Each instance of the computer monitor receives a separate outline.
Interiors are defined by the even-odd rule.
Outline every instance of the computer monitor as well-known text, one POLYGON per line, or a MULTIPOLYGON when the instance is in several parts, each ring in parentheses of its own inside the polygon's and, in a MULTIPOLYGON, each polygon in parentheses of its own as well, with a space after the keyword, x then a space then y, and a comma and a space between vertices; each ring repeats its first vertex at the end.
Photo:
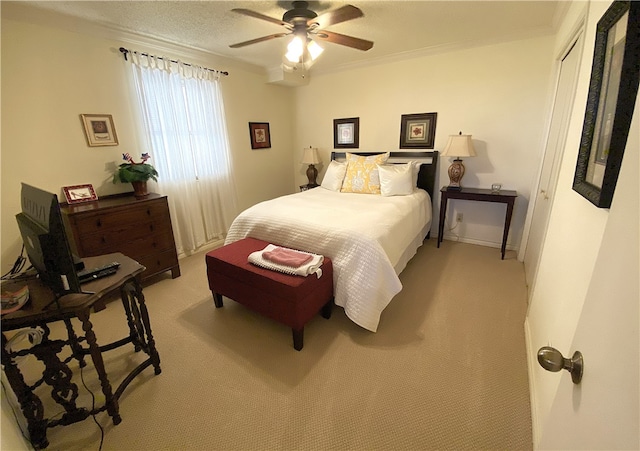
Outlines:
POLYGON ((57 297, 69 293, 82 293, 80 283, 77 276, 75 262, 65 230, 58 200, 56 195, 23 183, 21 194, 21 200, 22 212, 16 215, 18 224, 27 255, 31 263, 37 271, 42 282, 51 288, 57 297))

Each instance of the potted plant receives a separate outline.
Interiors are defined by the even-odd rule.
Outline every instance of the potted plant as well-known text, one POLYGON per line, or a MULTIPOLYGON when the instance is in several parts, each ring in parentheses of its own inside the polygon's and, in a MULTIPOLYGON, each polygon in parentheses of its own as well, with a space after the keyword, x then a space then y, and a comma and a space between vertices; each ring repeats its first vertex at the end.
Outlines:
POLYGON ((147 182, 150 179, 157 181, 158 173, 154 167, 146 162, 150 157, 148 153, 141 154, 142 161, 139 163, 134 162, 131 156, 125 152, 122 159, 128 162, 120 164, 113 177, 113 183, 131 183, 134 190, 134 196, 138 199, 148 197, 147 182))

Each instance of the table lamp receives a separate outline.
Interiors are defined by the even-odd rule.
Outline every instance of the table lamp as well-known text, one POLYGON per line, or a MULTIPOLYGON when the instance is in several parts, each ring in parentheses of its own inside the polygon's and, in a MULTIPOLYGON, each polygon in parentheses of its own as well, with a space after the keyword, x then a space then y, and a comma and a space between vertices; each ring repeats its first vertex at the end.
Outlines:
POLYGON ((450 185, 448 186, 448 190, 460 190, 461 186, 460 182, 465 172, 465 168, 460 157, 474 157, 476 154, 472 141, 472 135, 463 135, 460 131, 459 135, 450 135, 448 142, 441 156, 445 156, 456 157, 448 169, 448 173, 450 180, 450 185))
POLYGON ((314 165, 320 163, 320 161, 317 148, 313 148, 310 146, 309 148, 305 148, 302 156, 301 164, 307 164, 309 165, 307 169, 306 174, 308 178, 308 184, 311 186, 317 186, 316 180, 318 172, 314 165))

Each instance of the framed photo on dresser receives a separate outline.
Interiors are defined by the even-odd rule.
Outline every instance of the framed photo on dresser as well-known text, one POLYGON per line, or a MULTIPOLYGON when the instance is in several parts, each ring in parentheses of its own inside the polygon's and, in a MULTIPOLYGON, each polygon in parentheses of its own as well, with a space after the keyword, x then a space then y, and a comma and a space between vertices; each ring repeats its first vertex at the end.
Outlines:
POLYGON ((86 184, 82 185, 68 186, 63 187, 63 189, 67 203, 71 204, 83 202, 88 202, 97 200, 98 198, 92 185, 90 184, 86 184))

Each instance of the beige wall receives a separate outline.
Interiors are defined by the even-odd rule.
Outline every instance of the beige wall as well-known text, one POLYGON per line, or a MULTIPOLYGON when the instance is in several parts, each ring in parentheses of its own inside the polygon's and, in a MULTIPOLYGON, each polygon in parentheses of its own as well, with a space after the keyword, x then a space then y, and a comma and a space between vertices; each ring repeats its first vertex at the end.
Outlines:
MULTIPOLYGON (((492 183, 501 183, 505 189, 518 190, 518 195, 509 240, 509 248, 518 249, 530 197, 530 187, 539 164, 545 131, 552 59, 552 36, 531 39, 454 51, 332 74, 313 76, 309 85, 296 89, 296 115, 298 119, 295 151, 299 162, 303 147, 313 146, 321 149, 323 162, 319 178, 324 174, 333 145, 333 118, 360 117, 360 151, 399 150, 400 121, 403 114, 438 112, 434 149, 442 151, 450 134, 472 134, 478 157, 464 159, 466 170, 462 185, 472 187, 490 187, 492 183)), ((505 210, 505 205, 462 201, 451 201, 447 216, 454 219, 456 212, 463 212, 463 223, 445 236, 467 242, 500 247, 505 210)), ((436 191, 449 183, 447 171, 452 159, 445 156, 440 163, 436 191)), ((295 172, 298 182, 305 181, 304 168, 299 166, 295 172)), ((434 212, 439 208, 439 192, 434 201, 434 212)), ((433 222, 432 231, 437 232, 437 220, 433 222)))
MULTIPOLYGON (((130 94, 128 68, 118 48, 122 46, 161 52, 162 43, 129 43, 124 39, 103 36, 105 31, 96 29, 80 33, 62 30, 55 16, 51 16, 50 24, 22 22, 21 8, 12 9, 2 5, 2 57, 1 80, 2 98, 1 177, 2 199, 2 272, 9 270, 20 251, 21 243, 14 215, 20 211, 19 195, 21 181, 56 193, 63 198, 62 186, 91 183, 99 196, 132 190, 128 185, 113 185, 110 178, 124 151, 136 156, 145 151, 138 143, 135 97, 130 94), (112 114, 119 141, 118 146, 88 148, 79 117, 81 113, 112 114)), ((293 96, 291 89, 265 84, 265 74, 260 70, 249 70, 220 58, 187 52, 184 58, 206 66, 230 71, 230 76, 223 79, 223 91, 240 210, 257 202, 292 192, 294 186, 291 153, 292 144, 293 96), (271 123, 272 149, 250 150, 248 121, 271 123)), ((176 50, 172 48, 166 54, 175 55, 176 50)))

